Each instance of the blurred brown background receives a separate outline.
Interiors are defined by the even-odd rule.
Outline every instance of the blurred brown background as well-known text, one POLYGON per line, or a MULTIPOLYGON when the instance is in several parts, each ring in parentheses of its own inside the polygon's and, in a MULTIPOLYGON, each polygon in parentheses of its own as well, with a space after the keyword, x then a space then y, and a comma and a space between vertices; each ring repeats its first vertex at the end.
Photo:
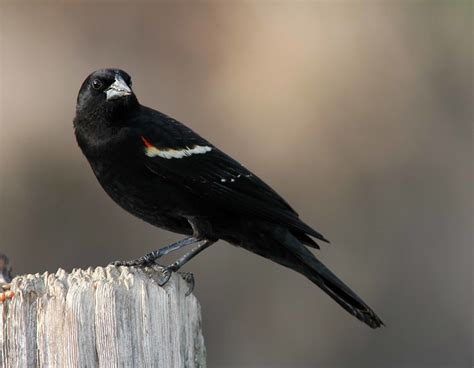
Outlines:
POLYGON ((182 121, 245 164, 275 188, 312 224, 333 242, 316 253, 378 312, 388 327, 374 332, 354 319, 302 276, 227 244, 218 243, 185 267, 197 278, 196 292, 202 304, 209 367, 470 367, 472 360, 472 135, 472 3, 468 1, 404 2, 393 1, 341 2, 164 2, 135 5, 113 2, 73 2, 69 4, 8 1, 1 4, 0 250, 9 255, 16 274, 104 264, 117 259, 131 259, 180 237, 142 223, 119 208, 103 193, 75 142, 72 127, 77 92, 84 78, 93 70, 107 66, 125 68, 133 77, 134 89, 142 103, 158 109, 182 121))

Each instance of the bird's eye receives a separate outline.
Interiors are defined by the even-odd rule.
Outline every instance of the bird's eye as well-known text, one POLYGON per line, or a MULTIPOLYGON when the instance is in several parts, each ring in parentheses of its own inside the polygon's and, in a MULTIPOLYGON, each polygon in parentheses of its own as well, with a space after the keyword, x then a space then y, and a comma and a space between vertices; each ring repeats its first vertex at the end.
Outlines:
POLYGON ((92 87, 97 90, 101 88, 103 84, 99 79, 94 79, 92 82, 92 87))

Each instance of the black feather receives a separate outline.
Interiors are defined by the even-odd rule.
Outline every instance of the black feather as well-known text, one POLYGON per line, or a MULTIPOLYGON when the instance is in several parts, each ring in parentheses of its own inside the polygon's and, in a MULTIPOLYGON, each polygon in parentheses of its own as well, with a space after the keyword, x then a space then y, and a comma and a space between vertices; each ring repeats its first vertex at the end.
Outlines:
POLYGON ((302 221, 296 211, 268 185, 245 167, 184 125, 159 112, 141 105, 130 87, 130 76, 120 69, 104 69, 92 73, 82 84, 78 97, 74 124, 77 141, 101 185, 114 201, 129 212, 155 226, 179 233, 191 235, 213 241, 222 239, 273 260, 305 275, 327 293, 346 310, 372 327, 378 327, 383 323, 366 304, 319 261, 314 256, 303 244, 319 249, 319 245, 313 238, 328 242, 324 236, 302 221), (101 83, 91 83, 99 79, 101 83))

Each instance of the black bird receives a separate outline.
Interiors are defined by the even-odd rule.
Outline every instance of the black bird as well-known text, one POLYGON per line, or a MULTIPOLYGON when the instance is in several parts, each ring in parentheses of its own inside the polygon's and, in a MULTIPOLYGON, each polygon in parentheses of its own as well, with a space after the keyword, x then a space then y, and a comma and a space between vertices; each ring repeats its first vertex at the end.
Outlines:
POLYGON ((116 264, 143 266, 152 264, 163 255, 187 245, 195 244, 195 248, 174 263, 165 267, 165 283, 172 271, 176 271, 194 256, 220 239, 269 259, 302 274, 319 287, 351 314, 374 329, 384 324, 370 307, 366 304, 313 255, 306 246, 320 249, 315 239, 328 242, 324 236, 303 222, 289 204, 264 182, 246 168, 187 127, 171 117, 140 104, 131 88, 131 78, 125 71, 117 69, 102 69, 94 72, 88 76, 81 86, 78 97, 74 125, 77 141, 99 182, 112 199, 128 212, 155 226, 188 236, 187 238, 129 262, 116 262, 116 264))

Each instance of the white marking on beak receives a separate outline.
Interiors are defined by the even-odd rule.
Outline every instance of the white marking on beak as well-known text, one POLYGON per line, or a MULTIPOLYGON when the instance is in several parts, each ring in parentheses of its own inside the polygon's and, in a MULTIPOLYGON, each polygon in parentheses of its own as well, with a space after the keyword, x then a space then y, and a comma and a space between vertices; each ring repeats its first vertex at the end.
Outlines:
POLYGON ((132 94, 132 90, 131 89, 124 80, 119 74, 115 74, 115 82, 109 86, 109 88, 105 90, 107 100, 111 100, 126 96, 132 94))
POLYGON ((167 159, 179 159, 191 156, 197 154, 204 154, 212 150, 212 148, 208 146, 201 146, 197 145, 191 148, 187 147, 184 149, 159 149, 155 146, 147 147, 145 148, 145 152, 148 157, 153 157, 158 156, 167 159))

